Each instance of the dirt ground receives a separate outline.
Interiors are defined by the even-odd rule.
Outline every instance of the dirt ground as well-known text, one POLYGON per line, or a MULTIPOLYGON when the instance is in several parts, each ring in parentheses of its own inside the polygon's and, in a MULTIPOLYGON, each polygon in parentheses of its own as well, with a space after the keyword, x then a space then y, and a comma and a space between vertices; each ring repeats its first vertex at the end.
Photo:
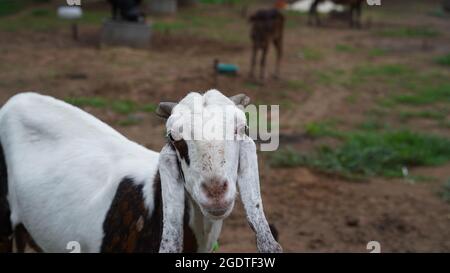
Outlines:
MULTIPOLYGON (((81 24, 80 29, 80 42, 71 41, 68 26, 55 27, 50 30, 35 30, 31 27, 12 31, 0 30, 0 103, 4 103, 11 96, 22 91, 35 91, 64 99, 71 97, 101 97, 112 100, 127 99, 135 102, 156 104, 163 100, 178 100, 190 91, 205 91, 214 87, 229 95, 246 92, 257 104, 280 104, 281 147, 289 145, 305 151, 312 149, 316 141, 303 137, 305 124, 334 118, 344 121, 339 127, 351 128, 366 118, 366 111, 391 92, 381 83, 351 87, 339 84, 322 84, 319 76, 323 71, 338 70, 349 71, 357 64, 399 63, 425 71, 439 69, 428 59, 450 52, 450 19, 430 15, 440 1, 396 1, 379 7, 363 8, 363 29, 351 29, 343 22, 326 22, 324 27, 307 27, 305 16, 289 15, 286 28, 281 80, 269 78, 261 85, 247 78, 250 54, 249 28, 238 7, 226 6, 220 9, 210 6, 202 6, 196 10, 181 11, 178 16, 194 14, 203 18, 224 18, 229 21, 217 26, 210 25, 190 30, 171 30, 155 32, 151 49, 98 48, 99 24, 81 24), (396 38, 376 36, 377 31, 402 27, 424 25, 439 31, 441 36, 425 38, 396 38), (210 74, 214 57, 241 67, 240 76, 233 78, 221 77, 216 87, 210 74), (386 49, 390 53, 376 58, 367 52, 374 48, 386 49), (357 49, 349 53, 336 52, 337 44, 345 44, 357 49), (304 48, 319 50, 320 54, 304 54, 304 48)), ((413 174, 430 176, 436 179, 422 183, 411 183, 404 179, 371 178, 361 182, 349 181, 337 176, 322 174, 304 167, 290 168, 272 168, 268 162, 269 154, 261 152, 260 157, 260 170, 264 207, 268 220, 276 226, 280 235, 280 242, 286 252, 368 252, 365 247, 369 241, 379 241, 383 252, 450 252, 450 206, 437 194, 443 182, 450 178, 450 164, 434 167, 415 168, 410 170, 413 174)), ((120 123, 124 116, 109 109, 86 106, 85 110, 106 122, 131 139, 151 149, 160 150, 164 142, 164 123, 152 114, 139 112, 130 114, 139 123, 126 126, 120 123)), ((254 237, 246 221, 242 206, 238 203, 231 216, 226 220, 220 240, 220 252, 256 252, 254 237)), ((450 137, 450 129, 423 120, 409 121, 414 129, 450 137)), ((177 19, 173 17, 149 17, 154 21, 170 23, 177 19)), ((273 70, 273 54, 269 55, 268 76, 273 70)), ((264 5, 264 0, 251 6, 251 10, 264 5)), ((91 9, 106 9, 105 5, 92 5, 91 9)), ((394 124, 402 122, 392 118, 388 119, 394 124)), ((446 75, 450 76, 448 68, 443 68, 446 75)))

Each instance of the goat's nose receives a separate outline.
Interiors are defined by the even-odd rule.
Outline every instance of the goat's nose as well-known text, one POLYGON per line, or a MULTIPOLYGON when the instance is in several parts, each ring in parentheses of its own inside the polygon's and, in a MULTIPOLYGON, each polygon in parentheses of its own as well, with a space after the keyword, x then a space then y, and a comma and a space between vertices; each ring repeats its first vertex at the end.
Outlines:
POLYGON ((212 180, 204 181, 201 185, 202 189, 206 196, 210 199, 213 199, 210 201, 220 201, 225 195, 228 189, 228 181, 225 179, 210 179, 212 180))

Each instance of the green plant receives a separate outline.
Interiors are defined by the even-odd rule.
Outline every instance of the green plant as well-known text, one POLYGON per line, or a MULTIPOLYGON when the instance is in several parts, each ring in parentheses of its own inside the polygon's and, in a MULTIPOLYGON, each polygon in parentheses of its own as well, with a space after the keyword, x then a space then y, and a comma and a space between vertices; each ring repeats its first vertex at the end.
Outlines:
POLYGON ((88 106, 90 107, 101 108, 106 107, 108 103, 105 99, 98 97, 72 97, 70 98, 66 98, 65 100, 66 102, 79 107, 84 107, 88 106))
POLYGON ((322 53, 318 50, 314 48, 304 48, 301 54, 305 60, 317 61, 322 59, 323 57, 322 53))
POLYGON ((414 118, 420 118, 437 120, 441 120, 445 119, 446 115, 446 113, 444 113, 441 111, 435 111, 423 110, 425 111, 414 112, 410 111, 406 111, 400 112, 400 119, 404 120, 408 120, 414 118))
POLYGON ((311 122, 306 124, 305 127, 305 133, 310 136, 313 137, 331 136, 335 137, 339 137, 339 133, 335 130, 334 129, 334 123, 329 121, 325 121, 323 122, 311 122))
POLYGON ((276 151, 272 153, 269 161, 272 166, 277 167, 294 167, 298 166, 305 165, 305 157, 296 152, 294 149, 289 147, 290 148, 281 149, 276 151))
MULTIPOLYGON (((157 106, 153 103, 139 104, 133 101, 129 100, 108 100, 104 98, 98 97, 72 97, 64 99, 66 102, 82 108, 84 107, 105 108, 109 109, 117 113, 124 115, 128 115, 132 114, 136 112, 143 112, 152 113, 156 110, 157 106)), ((129 119, 120 120, 119 124, 125 125, 129 125, 134 122, 129 119)))
POLYGON ((128 100, 116 100, 118 101, 113 101, 111 104, 111 109, 116 112, 122 114, 129 114, 135 112, 137 108, 137 106, 135 102, 128 100))
POLYGON ((435 63, 439 64, 440 65, 450 67, 450 53, 447 54, 442 56, 440 56, 434 59, 435 63))
POLYGON ((338 44, 335 46, 335 50, 339 52, 346 52, 346 53, 350 52, 354 52, 356 49, 353 47, 348 45, 342 44, 338 44))
POLYGON ((0 3, 0 16, 5 16, 14 14, 21 10, 25 6, 23 1, 11 0, 1 0, 0 3))
POLYGON ((141 107, 141 109, 142 111, 152 113, 156 111, 157 107, 157 105, 149 103, 150 104, 146 104, 141 107))
POLYGON ((273 159, 277 164, 274 166, 289 166, 302 165, 311 167, 322 171, 339 174, 349 177, 357 177, 374 176, 378 175, 390 177, 399 177, 403 176, 402 167, 437 165, 450 161, 450 140, 445 138, 402 130, 404 131, 359 131, 342 134, 343 139, 343 143, 336 148, 325 146, 318 147, 315 152, 309 155, 302 155, 292 150, 288 153, 274 154, 273 159))
POLYGON ((419 87, 418 91, 408 94, 402 94, 393 96, 392 100, 397 103, 407 104, 414 105, 422 105, 434 103, 439 102, 450 102, 450 83, 443 83, 445 84, 440 84, 436 86, 427 86, 419 87))
POLYGON ((389 52, 385 49, 381 48, 374 48, 369 51, 369 56, 373 57, 377 57, 386 55, 389 52))

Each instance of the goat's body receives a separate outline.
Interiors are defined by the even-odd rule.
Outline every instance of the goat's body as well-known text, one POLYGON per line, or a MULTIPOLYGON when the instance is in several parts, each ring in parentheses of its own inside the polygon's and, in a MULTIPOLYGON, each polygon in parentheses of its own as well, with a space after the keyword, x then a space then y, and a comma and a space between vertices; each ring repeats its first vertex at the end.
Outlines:
MULTIPOLYGON (((361 12, 362 4, 363 0, 332 0, 333 3, 340 5, 348 6, 349 8, 348 15, 349 23, 351 27, 355 26, 360 27, 361 25, 361 12)), ((315 20, 316 25, 320 25, 320 19, 317 10, 319 4, 325 1, 326 0, 314 0, 310 7, 308 19, 308 23, 311 24, 313 19, 315 20)))
POLYGON ((275 76, 279 78, 280 70, 280 64, 282 55, 284 23, 285 19, 283 14, 276 9, 269 10, 260 10, 250 17, 252 27, 251 32, 252 50, 250 76, 253 77, 256 63, 257 52, 261 50, 260 73, 260 79, 263 79, 265 75, 266 56, 271 42, 275 48, 277 57, 276 64, 275 76))
MULTIPOLYGON (((77 108, 51 98, 32 94, 23 94, 13 97, 0 111, 0 139, 4 152, 8 175, 8 198, 11 214, 12 227, 22 223, 43 251, 58 252, 66 251, 66 244, 70 241, 80 242, 83 251, 94 252, 100 249, 103 236, 103 221, 119 184, 124 177, 131 177, 135 183, 143 183, 150 188, 158 166, 158 154, 129 141, 105 124, 77 108)), ((146 196, 147 206, 152 209, 151 196, 146 196)), ((146 190, 146 194, 151 194, 152 190, 146 190)))
MULTIPOLYGON (((161 236, 157 221, 161 222, 163 217, 155 218, 158 190, 158 166, 159 154, 128 140, 113 129, 99 120, 79 109, 56 99, 31 93, 24 93, 11 98, 0 111, 0 141, 3 148, 7 174, 6 185, 1 185, 0 202, 0 232, 0 248, 7 232, 22 224, 40 248, 46 252, 67 252, 66 246, 71 240, 80 243, 82 252, 116 251, 124 252, 143 251, 158 251, 161 236), (135 246, 144 234, 154 244, 135 246), (125 199, 126 194, 135 197, 132 201, 125 199), (2 196, 7 192, 7 202, 2 202, 2 196), (155 229, 157 234, 149 234, 155 229), (3 215, 9 214, 9 220, 3 215)), ((193 251, 200 250, 209 251, 201 242, 193 251)), ((186 222, 194 222, 187 217, 186 222)))

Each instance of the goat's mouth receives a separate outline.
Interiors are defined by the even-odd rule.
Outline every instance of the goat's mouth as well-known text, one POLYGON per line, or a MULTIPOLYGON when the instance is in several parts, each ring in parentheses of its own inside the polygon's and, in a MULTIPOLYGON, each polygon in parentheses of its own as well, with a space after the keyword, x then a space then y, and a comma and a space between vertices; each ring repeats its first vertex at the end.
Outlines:
POLYGON ((211 206, 202 206, 202 209, 201 209, 204 215, 209 218, 216 220, 223 219, 229 216, 234 206, 234 202, 232 202, 226 206, 221 206, 217 207, 211 206))

